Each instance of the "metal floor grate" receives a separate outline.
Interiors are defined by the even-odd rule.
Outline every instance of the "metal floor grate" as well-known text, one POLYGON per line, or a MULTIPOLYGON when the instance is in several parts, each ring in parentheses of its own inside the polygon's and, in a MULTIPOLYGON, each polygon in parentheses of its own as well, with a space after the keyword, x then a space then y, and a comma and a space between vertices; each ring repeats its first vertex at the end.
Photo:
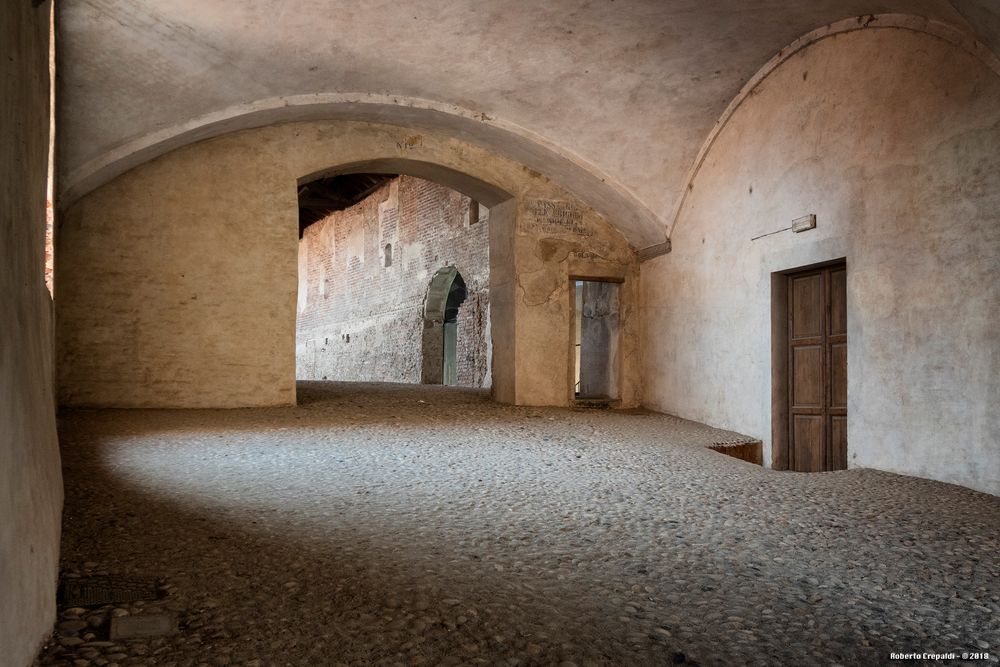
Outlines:
POLYGON ((140 600, 154 600, 160 597, 156 581, 126 579, 104 576, 87 577, 62 579, 59 590, 59 599, 63 606, 91 606, 132 602, 140 600))

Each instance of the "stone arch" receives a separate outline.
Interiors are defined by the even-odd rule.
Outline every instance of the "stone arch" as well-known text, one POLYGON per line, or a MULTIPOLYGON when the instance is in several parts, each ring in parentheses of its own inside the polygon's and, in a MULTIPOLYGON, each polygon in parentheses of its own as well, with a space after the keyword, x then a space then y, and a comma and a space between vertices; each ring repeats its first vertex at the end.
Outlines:
MULTIPOLYGON (((491 228, 512 230, 516 219, 517 197, 502 186, 461 170, 440 163, 417 159, 383 156, 340 164, 311 171, 297 179, 296 184, 300 186, 314 180, 355 173, 402 174, 437 183, 458 192, 491 209, 491 228)), ((455 266, 445 266, 437 271, 429 284, 422 316, 420 383, 425 384, 454 384, 456 379, 445 372, 445 354, 455 352, 448 344, 457 343, 457 310, 469 292, 464 278, 455 266), (449 296, 455 297, 455 287, 460 287, 461 297, 449 315, 449 296)), ((502 252, 497 252, 497 259, 490 259, 490 273, 497 269, 504 275, 513 275, 512 257, 502 252)), ((512 364, 495 367, 491 358, 486 361, 485 379, 492 385, 495 375, 512 375, 514 371, 512 364)), ((401 256, 387 245, 383 250, 382 261, 401 262, 401 256)), ((487 354, 492 355, 492 331, 487 326, 486 337, 487 354)), ((489 240, 492 257, 497 236, 491 233, 489 240)), ((475 271, 467 271, 465 275, 474 276, 475 271)))
MULTIPOLYGON (((106 303, 117 296, 113 282, 103 278, 99 268, 115 263, 110 253, 127 247, 129 256, 144 258, 124 270, 130 279, 184 298, 184 335, 167 335, 160 323, 164 313, 138 291, 126 298, 134 322, 142 322, 141 335, 114 339, 61 337, 59 395, 65 403, 129 406, 226 407, 294 404, 296 356, 300 351, 296 338, 296 289, 300 286, 297 181, 324 173, 377 170, 424 176, 491 204, 487 230, 490 272, 487 290, 463 270, 473 296, 483 295, 489 310, 477 325, 486 332, 483 370, 495 400, 505 403, 563 405, 568 399, 563 377, 568 377, 569 303, 564 298, 569 275, 627 276, 637 286, 636 252, 607 220, 554 181, 522 164, 457 137, 374 123, 326 120, 272 125, 227 134, 188 145, 134 168, 65 208, 61 232, 66 251, 62 267, 67 293, 57 306, 63 331, 107 331, 106 303), (168 362, 151 369, 143 365, 145 349, 161 349, 168 362), (226 294, 226 299, 190 299, 192 285, 207 292, 226 294), (220 249, 211 264, 189 248, 220 249), (228 345, 234 331, 251 330, 241 346, 228 345), (252 354, 259 359, 249 378, 241 362, 252 354), (552 206, 569 215, 569 228, 562 218, 546 218, 552 206), (560 333, 538 341, 538 326, 560 333), (208 347, 189 344, 192 338, 212 342, 208 347), (166 280, 181 273, 188 283, 166 280), (530 266, 530 281, 520 278, 530 266)), ((393 241, 393 271, 405 272, 407 251, 393 241)), ((637 401, 637 384, 632 384, 622 401, 637 401)), ((442 256, 433 270, 456 259, 442 256)), ((627 320, 636 334, 638 317, 627 320)), ((422 319, 416 304, 412 317, 422 319)))
POLYGON ((515 196, 499 186, 462 171, 434 162, 405 158, 378 157, 367 160, 348 163, 312 172, 298 179, 297 184, 301 185, 317 179, 356 173, 403 174, 438 183, 463 194, 489 207, 493 207, 515 196))
MULTIPOLYGON (((348 121, 390 125, 415 131, 439 134, 470 143, 523 165, 525 170, 551 180, 603 215, 638 249, 665 242, 664 221, 635 196, 628 187, 558 145, 515 124, 491 117, 481 112, 434 101, 403 96, 360 93, 311 93, 257 100, 212 112, 124 142, 77 166, 60 177, 60 206, 66 208, 88 193, 132 169, 173 151, 198 142, 241 131, 291 123, 321 121, 348 121)), ((402 144, 397 147, 402 151, 413 149, 417 145, 402 144)))

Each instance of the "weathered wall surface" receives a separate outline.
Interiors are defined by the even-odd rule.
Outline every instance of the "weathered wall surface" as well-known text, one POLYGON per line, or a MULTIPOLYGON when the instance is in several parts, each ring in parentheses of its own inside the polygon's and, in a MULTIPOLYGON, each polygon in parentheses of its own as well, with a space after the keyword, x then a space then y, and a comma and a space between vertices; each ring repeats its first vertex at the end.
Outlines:
POLYGON ((854 32, 825 39, 795 55, 771 73, 733 115, 708 154, 673 233, 673 253, 642 264, 646 404, 657 409, 760 437, 765 441, 765 460, 771 460, 771 273, 846 256, 848 270, 849 406, 849 466, 872 467, 957 483, 1000 494, 1000 320, 1000 78, 975 57, 937 38, 909 30, 880 29, 854 32), (818 229, 800 234, 787 232, 750 242, 751 237, 788 226, 793 219, 811 212, 818 215, 818 229))
POLYGON ((526 371, 518 377, 517 402, 550 405, 565 405, 574 398, 575 376, 574 317, 575 309, 572 279, 620 281, 619 342, 619 396, 622 407, 634 407, 640 402, 641 392, 639 356, 639 266, 634 254, 617 233, 594 212, 567 202, 543 198, 529 198, 519 203, 517 226, 513 247, 516 258, 516 281, 517 367, 526 371), (557 347, 567 346, 568 352, 555 353, 557 347), (559 323, 560 331, 553 328, 553 323, 559 323))
POLYGON ((489 231, 486 217, 470 225, 470 199, 456 191, 422 179, 401 175, 353 207, 332 214, 307 228, 299 244, 299 292, 296 349, 298 379, 311 380, 375 381, 421 383, 424 300, 432 277, 438 269, 448 265, 456 266, 466 283, 468 296, 459 311, 457 365, 459 386, 489 387, 488 369, 489 275, 489 231), (386 266, 385 245, 391 246, 391 264, 386 266))
POLYGON ((294 339, 297 235, 297 201, 294 179, 272 168, 249 168, 268 160, 267 144, 243 152, 248 164, 240 165, 229 151, 193 150, 176 158, 156 160, 107 185, 66 212, 58 237, 57 364, 60 402, 64 405, 150 407, 225 407, 294 404, 294 345, 275 345, 275 341, 294 339))
POLYGON ((538 173, 461 140, 395 126, 351 122, 319 121, 271 126, 227 135, 182 148, 134 169, 88 195, 67 210, 60 232, 56 278, 61 290, 57 305, 60 400, 71 405, 194 407, 280 404, 294 401, 297 246, 297 181, 343 165, 370 172, 373 160, 384 170, 438 180, 485 203, 490 212, 490 303, 493 332, 493 379, 498 400, 531 404, 567 405, 571 384, 570 275, 623 279, 623 399, 637 401, 637 258, 627 242, 604 218, 538 173))
POLYGON ((39 646, 51 630, 54 618, 62 488, 52 389, 52 349, 51 304, 44 282, 44 247, 49 126, 49 70, 48 66, 49 2, 33 9, 30 2, 8 2, 0 4, 0 30, 4 43, 0 67, 0 205, 0 413, 0 633, 0 665, 18 667, 30 664, 39 646))

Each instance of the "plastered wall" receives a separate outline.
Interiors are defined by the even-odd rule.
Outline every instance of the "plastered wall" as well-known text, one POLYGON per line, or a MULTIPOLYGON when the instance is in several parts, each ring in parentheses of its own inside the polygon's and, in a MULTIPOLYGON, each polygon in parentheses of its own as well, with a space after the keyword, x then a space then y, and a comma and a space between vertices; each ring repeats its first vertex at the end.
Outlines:
POLYGON ((34 9, 29 2, 0 3, 0 33, 3 37, 3 56, 0 60, 0 197, 0 367, 0 620, 0 666, 21 667, 30 664, 39 646, 51 630, 54 619, 62 493, 60 462, 56 438, 53 393, 51 303, 44 281, 44 247, 49 126, 49 70, 48 66, 49 2, 34 9))
POLYGON ((912 30, 880 29, 847 33, 823 39, 786 60, 743 101, 708 152, 672 234, 673 252, 642 264, 645 403, 650 407, 760 437, 765 441, 765 461, 771 461, 771 273, 844 257, 848 268, 848 343, 849 466, 877 468, 957 483, 1000 494, 1000 198, 1000 78, 976 57, 938 38, 912 30), (815 212, 819 227, 801 234, 786 232, 751 241, 752 237, 789 226, 793 218, 815 212))
POLYGON ((422 179, 400 175, 351 208, 335 212, 306 228, 299 244, 299 276, 296 351, 298 380, 372 381, 421 383, 424 354, 440 376, 442 350, 433 355, 422 343, 425 325, 424 304, 431 279, 439 268, 455 265, 464 279, 468 294, 457 315, 457 378, 459 386, 489 387, 489 225, 487 216, 470 221, 470 199, 456 191, 422 179), (387 267, 385 246, 391 246, 387 267))
POLYGON ((638 265, 634 254, 617 233, 594 212, 549 199, 529 199, 520 203, 514 242, 517 272, 516 277, 517 366, 526 372, 518 376, 517 403, 563 405, 572 400, 575 383, 575 348, 572 348, 575 306, 571 279, 620 281, 619 377, 621 406, 628 407, 639 405, 641 392, 639 356, 638 265), (567 341, 570 346, 565 353, 562 349, 567 341), (563 332, 552 328, 556 322, 563 332))
POLYGON ((370 172, 373 159, 388 171, 435 179, 478 199, 490 208, 490 297, 493 345, 492 370, 497 400, 526 404, 566 405, 571 384, 570 275, 610 275, 623 280, 623 403, 638 402, 637 260, 629 244, 604 218, 538 173, 459 139, 394 126, 338 121, 275 125, 227 135, 179 149, 130 171, 81 199, 65 212, 57 262, 59 395, 65 405, 188 407, 225 407, 285 404, 295 401, 295 329, 298 258, 296 181, 345 165, 370 172))

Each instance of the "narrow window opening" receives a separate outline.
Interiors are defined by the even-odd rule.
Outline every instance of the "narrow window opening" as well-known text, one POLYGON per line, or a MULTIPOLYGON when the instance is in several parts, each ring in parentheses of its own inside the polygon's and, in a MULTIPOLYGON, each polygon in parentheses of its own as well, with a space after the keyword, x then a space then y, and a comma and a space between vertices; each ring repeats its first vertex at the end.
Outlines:
POLYGON ((386 244, 384 248, 384 267, 388 268, 392 266, 392 244, 386 244))

